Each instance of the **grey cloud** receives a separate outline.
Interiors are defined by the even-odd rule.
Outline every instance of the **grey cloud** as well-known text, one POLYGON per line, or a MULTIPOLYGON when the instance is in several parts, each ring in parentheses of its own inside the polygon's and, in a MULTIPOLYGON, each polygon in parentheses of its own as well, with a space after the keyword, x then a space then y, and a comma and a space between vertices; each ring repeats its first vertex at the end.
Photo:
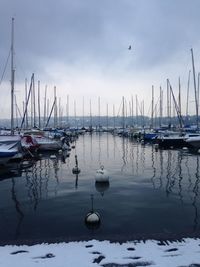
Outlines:
POLYGON ((5 61, 7 51, 10 44, 10 22, 12 15, 16 18, 15 23, 16 33, 15 37, 16 49, 16 54, 18 59, 27 73, 37 70, 37 72, 42 73, 45 62, 54 61, 59 61, 67 65, 81 66, 81 64, 96 65, 103 69, 107 67, 115 71, 115 68, 124 68, 123 64, 119 64, 120 60, 122 61, 127 60, 128 69, 137 70, 147 69, 160 64, 171 59, 175 54, 181 50, 186 50, 198 40, 198 27, 200 20, 198 12, 200 6, 200 2, 197 0, 190 1, 186 0, 170 0, 166 1, 156 0, 120 0, 116 1, 112 0, 72 0, 62 0, 56 1, 48 0, 44 1, 40 0, 35 1, 27 0, 1 0, 0 17, 1 33, 0 56, 1 62, 5 61), (133 51, 127 56, 127 48, 130 43, 133 47, 133 51))

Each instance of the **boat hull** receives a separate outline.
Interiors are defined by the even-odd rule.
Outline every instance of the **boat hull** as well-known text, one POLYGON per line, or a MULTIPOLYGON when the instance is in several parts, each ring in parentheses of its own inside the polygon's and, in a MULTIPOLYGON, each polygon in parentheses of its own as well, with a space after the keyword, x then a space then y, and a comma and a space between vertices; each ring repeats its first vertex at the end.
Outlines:
POLYGON ((160 148, 168 149, 169 148, 181 148, 186 147, 189 145, 186 142, 184 137, 182 138, 158 138, 156 139, 156 143, 158 144, 160 148))

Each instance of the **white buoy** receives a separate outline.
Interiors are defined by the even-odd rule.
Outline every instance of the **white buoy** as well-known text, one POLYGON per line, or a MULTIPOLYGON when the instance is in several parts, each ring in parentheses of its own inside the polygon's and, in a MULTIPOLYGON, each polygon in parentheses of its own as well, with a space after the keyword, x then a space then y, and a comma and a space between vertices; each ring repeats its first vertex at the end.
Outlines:
POLYGON ((109 180, 109 175, 107 171, 108 170, 105 170, 103 165, 102 165, 99 170, 96 171, 96 173, 95 178, 96 182, 108 182, 109 180))
POLYGON ((94 211, 93 208, 93 195, 91 195, 91 203, 92 207, 91 211, 87 214, 85 218, 85 222, 86 226, 90 229, 98 229, 100 225, 101 222, 99 213, 94 211))
POLYGON ((62 150, 59 150, 58 153, 61 154, 62 154, 62 150))
POLYGON ((50 159, 56 159, 57 158, 56 155, 50 155, 50 159))
POLYGON ((188 150, 188 148, 186 147, 181 148, 184 150, 188 150))
POLYGON ((95 224, 99 223, 100 219, 100 215, 96 212, 91 212, 87 214, 85 220, 87 221, 85 222, 91 224, 95 224))
POLYGON ((141 145, 145 145, 145 142, 142 138, 141 143, 141 145))

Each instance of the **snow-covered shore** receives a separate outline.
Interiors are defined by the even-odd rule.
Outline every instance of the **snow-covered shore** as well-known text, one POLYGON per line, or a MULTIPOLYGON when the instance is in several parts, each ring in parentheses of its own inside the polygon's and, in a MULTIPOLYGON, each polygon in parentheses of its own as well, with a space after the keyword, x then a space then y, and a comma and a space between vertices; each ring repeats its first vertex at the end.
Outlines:
POLYGON ((5 267, 32 267, 36 266, 40 267, 93 267, 97 266, 114 267, 125 266, 123 267, 144 266, 167 267, 196 267, 200 266, 200 239, 185 238, 180 242, 162 242, 154 240, 140 241, 134 241, 123 243, 112 243, 109 241, 99 241, 95 240, 75 242, 51 244, 39 244, 31 246, 24 245, 18 246, 14 246, 8 245, 0 247, 0 266, 5 267))

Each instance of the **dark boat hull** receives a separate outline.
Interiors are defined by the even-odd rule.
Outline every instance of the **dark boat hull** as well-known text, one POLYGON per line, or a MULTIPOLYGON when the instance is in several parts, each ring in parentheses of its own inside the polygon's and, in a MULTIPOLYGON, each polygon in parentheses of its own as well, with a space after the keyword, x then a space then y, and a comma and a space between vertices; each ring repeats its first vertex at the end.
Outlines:
POLYGON ((172 138, 168 139, 162 138, 157 138, 156 143, 160 146, 158 147, 166 149, 173 148, 179 148, 188 147, 188 145, 185 140, 185 138, 172 138))

